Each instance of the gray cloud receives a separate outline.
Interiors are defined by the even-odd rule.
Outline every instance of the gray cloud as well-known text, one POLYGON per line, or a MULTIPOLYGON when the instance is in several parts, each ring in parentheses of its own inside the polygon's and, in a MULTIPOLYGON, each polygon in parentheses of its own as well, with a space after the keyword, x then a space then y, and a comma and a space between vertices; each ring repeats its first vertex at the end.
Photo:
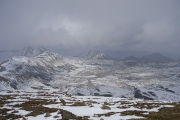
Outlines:
POLYGON ((149 1, 141 0, 132 1, 122 0, 109 0, 87 1, 82 0, 70 1, 63 1, 53 0, 49 1, 43 0, 36 0, 22 1, 24 0, 11 1, 1 0, 0 7, 0 50, 8 50, 21 48, 27 46, 43 46, 61 50, 76 51, 80 52, 87 49, 98 48, 116 50, 138 50, 161 51, 168 51, 173 53, 179 51, 180 51, 180 33, 179 35, 180 27, 180 13, 179 15, 180 8, 180 4, 179 0, 172 0, 174 1, 166 0, 149 1))

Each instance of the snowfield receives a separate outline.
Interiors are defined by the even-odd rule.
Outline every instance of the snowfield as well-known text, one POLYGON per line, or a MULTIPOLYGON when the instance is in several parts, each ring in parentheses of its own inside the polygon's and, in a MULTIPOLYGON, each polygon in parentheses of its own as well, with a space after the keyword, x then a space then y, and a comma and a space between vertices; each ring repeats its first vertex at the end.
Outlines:
MULTIPOLYGON (((147 100, 128 98, 103 97, 91 96, 72 96, 67 94, 63 94, 56 92, 51 93, 45 92, 44 93, 30 92, 16 91, 18 92, 6 91, 0 91, 0 119, 12 119, 25 120, 23 119, 30 120, 44 120, 42 119, 53 120, 60 119, 64 120, 68 119, 83 120, 105 120, 134 119, 161 118, 166 111, 170 109, 180 109, 180 103, 176 102, 167 101, 147 100), (161 111, 165 111, 162 114, 161 111)), ((174 111, 175 115, 171 114, 167 117, 172 118, 176 115, 180 115, 174 111)))

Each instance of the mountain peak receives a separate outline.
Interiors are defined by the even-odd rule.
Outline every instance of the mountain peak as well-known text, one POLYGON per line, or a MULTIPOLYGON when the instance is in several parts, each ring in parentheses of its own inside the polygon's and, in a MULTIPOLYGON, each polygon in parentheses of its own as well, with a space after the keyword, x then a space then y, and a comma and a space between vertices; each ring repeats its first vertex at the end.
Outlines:
POLYGON ((153 53, 148 55, 147 55, 141 58, 143 60, 147 62, 159 62, 157 63, 169 62, 174 61, 170 58, 162 55, 163 54, 157 53, 153 53))
POLYGON ((14 56, 20 56, 33 57, 38 55, 46 51, 50 51, 46 48, 42 47, 35 48, 29 47, 28 47, 21 49, 21 50, 14 54, 14 56))
POLYGON ((84 53, 80 55, 80 58, 86 59, 91 60, 89 59, 100 60, 113 60, 113 58, 112 58, 107 54, 106 53, 95 50, 91 50, 89 51, 84 53))

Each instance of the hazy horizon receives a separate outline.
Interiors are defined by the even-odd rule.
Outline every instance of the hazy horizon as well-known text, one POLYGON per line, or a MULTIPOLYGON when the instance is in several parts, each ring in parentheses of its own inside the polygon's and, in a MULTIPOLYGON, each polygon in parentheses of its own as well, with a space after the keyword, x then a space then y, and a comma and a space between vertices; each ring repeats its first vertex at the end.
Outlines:
MULTIPOLYGON (((111 57, 117 59, 115 60, 120 60, 124 59, 124 58, 129 56, 133 56, 137 58, 141 58, 147 55, 149 55, 155 53, 159 53, 164 56, 168 57, 175 60, 180 60, 180 56, 176 54, 167 53, 152 51, 138 51, 122 50, 108 50, 92 49, 86 50, 84 51, 74 52, 66 50, 55 49, 51 48, 44 47, 45 49, 49 49, 51 51, 56 53, 60 55, 73 57, 77 57, 86 52, 89 52, 91 50, 95 50, 106 53, 107 54, 111 57)), ((28 47, 24 47, 19 49, 11 50, 0 51, 0 53, 6 53, 6 52, 10 54, 11 53, 15 54, 16 53, 22 50, 26 50, 25 49, 30 47, 30 48, 34 49, 35 48, 40 48, 44 46, 35 47, 29 46, 28 47)))
POLYGON ((180 13, 179 15, 180 7, 180 0, 175 0, 171 1, 167 0, 150 1, 138 0, 134 1, 120 0, 108 0, 88 1, 78 0, 74 1, 42 0, 33 0, 25 1, 21 0, 13 1, 1 0, 0 3, 0 41, 0 51, 7 51, 18 50, 24 47, 32 46, 33 47, 46 47, 56 51, 62 54, 74 56, 88 50, 95 49, 102 51, 143 51, 158 52, 175 58, 180 59, 180 33, 179 35, 180 27, 180 13))

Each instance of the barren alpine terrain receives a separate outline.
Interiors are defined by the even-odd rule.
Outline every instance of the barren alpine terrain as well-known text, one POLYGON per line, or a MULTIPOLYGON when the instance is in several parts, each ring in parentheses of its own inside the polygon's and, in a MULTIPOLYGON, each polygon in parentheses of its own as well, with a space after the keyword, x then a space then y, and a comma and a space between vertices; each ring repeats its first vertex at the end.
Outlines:
POLYGON ((7 93, 3 91, 0 97, 1 98, 0 105, 0 120, 13 119, 30 120, 39 119, 44 120, 42 119, 52 120, 56 119, 58 120, 62 119, 63 120, 71 119, 80 120, 110 120, 127 119, 131 120, 140 119, 144 120, 145 119, 153 120, 158 119, 168 120, 173 119, 178 119, 180 116, 180 103, 178 102, 167 101, 151 100, 145 100, 129 98, 100 97, 92 96, 73 96, 66 94, 58 93, 54 93, 20 92, 9 92, 7 93))
POLYGON ((1 119, 61 119, 102 119, 100 120, 107 119, 111 120, 114 119, 175 119, 180 116, 179 111, 180 92, 179 88, 180 84, 180 79, 179 75, 180 67, 180 63, 176 61, 158 63, 152 62, 133 61, 131 60, 119 61, 111 59, 104 53, 96 51, 91 51, 78 57, 67 57, 61 56, 45 48, 27 48, 18 52, 11 57, 3 61, 0 66, 0 107, 1 111, 0 113, 1 119))

